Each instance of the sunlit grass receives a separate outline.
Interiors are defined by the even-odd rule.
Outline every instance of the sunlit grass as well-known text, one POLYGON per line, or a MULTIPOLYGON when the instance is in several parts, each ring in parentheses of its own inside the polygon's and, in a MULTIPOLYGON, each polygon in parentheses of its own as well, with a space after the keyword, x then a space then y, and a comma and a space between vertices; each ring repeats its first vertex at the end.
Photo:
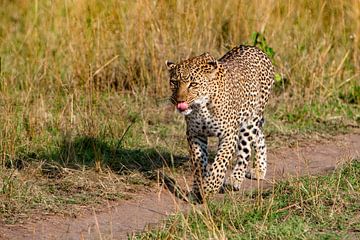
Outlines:
POLYGON ((158 229, 136 236, 130 239, 335 239, 358 238, 360 229, 359 218, 360 200, 360 186, 358 180, 360 176, 360 161, 355 160, 324 176, 295 178, 276 183, 272 189, 264 191, 257 191, 244 195, 227 195, 222 201, 211 201, 202 208, 195 208, 188 214, 177 214, 158 229))
MULTIPOLYGON (((167 58, 175 61, 208 51, 216 57, 221 57, 227 50, 241 43, 253 44, 253 33, 259 33, 266 38, 266 44, 273 50, 277 76, 276 86, 268 108, 266 133, 287 135, 317 131, 346 131, 351 127, 359 125, 359 94, 360 64, 359 60, 360 4, 358 0, 344 1, 244 1, 231 0, 197 1, 130 1, 114 0, 104 1, 86 0, 28 1, 24 0, 8 1, 2 0, 0 4, 0 54, 1 60, 0 83, 0 178, 11 185, 0 185, 2 205, 1 217, 11 213, 27 212, 20 207, 32 206, 56 211, 60 193, 39 185, 48 182, 50 186, 53 178, 61 184, 69 176, 80 179, 85 174, 103 174, 109 172, 107 180, 113 192, 121 191, 121 184, 128 180, 116 177, 134 172, 140 176, 159 167, 163 163, 171 165, 187 156, 184 123, 181 116, 175 114, 167 100, 169 94, 167 74, 164 63, 167 58), (39 181, 29 181, 34 176, 39 177, 39 181), (11 212, 6 206, 17 207, 11 212)), ((90 185, 88 192, 99 187, 96 179, 90 185)), ((97 195, 82 193, 98 200, 97 195)), ((76 180, 69 188, 78 187, 76 180)))

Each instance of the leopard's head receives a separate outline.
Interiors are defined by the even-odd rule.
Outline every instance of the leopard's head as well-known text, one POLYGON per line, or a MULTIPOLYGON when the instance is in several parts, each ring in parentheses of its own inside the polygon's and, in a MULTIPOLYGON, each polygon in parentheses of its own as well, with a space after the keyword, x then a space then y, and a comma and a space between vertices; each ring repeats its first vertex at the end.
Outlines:
POLYGON ((167 61, 165 61, 170 75, 170 87, 172 91, 171 101, 176 107, 180 113, 187 115, 192 112, 194 105, 203 103, 203 102, 208 100, 209 92, 209 82, 215 77, 219 67, 217 60, 208 53, 201 54, 202 55, 185 60, 177 64, 167 61))

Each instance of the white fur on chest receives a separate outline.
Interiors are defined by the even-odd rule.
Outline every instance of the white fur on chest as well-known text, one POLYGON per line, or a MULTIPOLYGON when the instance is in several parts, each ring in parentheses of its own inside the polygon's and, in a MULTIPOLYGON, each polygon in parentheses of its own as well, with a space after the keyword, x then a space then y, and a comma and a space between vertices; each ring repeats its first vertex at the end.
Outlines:
POLYGON ((195 100, 191 103, 190 108, 189 108, 184 111, 180 112, 182 115, 187 116, 191 114, 194 110, 197 111, 198 111, 199 108, 206 108, 206 106, 209 101, 208 97, 204 97, 206 96, 202 97, 201 97, 195 100))
POLYGON ((189 129, 193 132, 198 133, 203 135, 212 136, 216 135, 218 131, 216 130, 217 122, 214 118, 210 110, 209 111, 209 107, 211 107, 211 102, 209 105, 209 99, 205 97, 201 97, 203 98, 198 99, 193 102, 191 111, 189 114, 185 115, 187 124, 189 129))

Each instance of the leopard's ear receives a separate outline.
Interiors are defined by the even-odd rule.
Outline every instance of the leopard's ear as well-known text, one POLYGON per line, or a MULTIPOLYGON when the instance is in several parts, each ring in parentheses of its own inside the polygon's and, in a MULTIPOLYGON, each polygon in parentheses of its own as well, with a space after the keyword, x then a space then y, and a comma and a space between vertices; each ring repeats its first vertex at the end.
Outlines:
POLYGON ((212 60, 207 62, 207 65, 210 67, 208 71, 209 71, 208 74, 209 77, 212 78, 216 77, 217 74, 219 70, 219 65, 220 63, 215 59, 212 60))
POLYGON ((201 55, 205 61, 212 62, 212 61, 216 61, 216 59, 208 52, 206 52, 201 55))
POLYGON ((217 69, 218 65, 218 63, 216 59, 212 60, 214 61, 209 61, 208 63, 213 69, 217 69))
POLYGON ((174 67, 175 69, 176 64, 170 61, 166 60, 166 62, 165 62, 168 69, 169 70, 173 69, 174 67))

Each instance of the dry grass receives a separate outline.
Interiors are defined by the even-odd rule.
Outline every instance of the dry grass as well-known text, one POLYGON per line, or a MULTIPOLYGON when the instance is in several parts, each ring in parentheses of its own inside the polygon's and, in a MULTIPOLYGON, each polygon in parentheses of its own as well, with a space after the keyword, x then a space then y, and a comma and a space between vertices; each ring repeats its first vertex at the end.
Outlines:
POLYGON ((159 225, 157 229, 130 237, 128 239, 358 239, 360 227, 359 219, 360 195, 360 187, 358 179, 360 175, 360 162, 354 159, 340 166, 337 170, 322 176, 305 176, 300 178, 296 177, 276 182, 271 189, 264 190, 260 189, 246 194, 226 194, 222 200, 210 201, 201 208, 194 208, 186 214, 179 213, 172 217, 164 224, 159 225))
MULTIPOLYGON (((177 156, 184 156, 186 152, 182 119, 165 106, 169 92, 164 61, 169 58, 175 61, 208 51, 218 58, 233 46, 250 41, 253 32, 259 32, 266 36, 267 44, 273 48, 276 54, 274 58, 278 73, 283 77, 277 81, 276 93, 270 105, 268 127, 271 132, 293 132, 301 127, 317 131, 317 121, 325 128, 339 124, 338 119, 357 126, 359 119, 360 40, 360 2, 356 0, 306 1, 239 1, 235 0, 189 1, 125 1, 119 0, 97 1, 93 0, 33 1, 20 0, 12 1, 0 0, 0 54, 1 58, 0 81, 0 178, 6 180, 10 176, 19 180, 18 190, 26 182, 21 176, 44 166, 45 161, 56 174, 56 168, 68 168, 74 171, 93 171, 100 174, 108 170, 118 173, 137 171, 146 172, 158 167, 160 162, 166 160, 172 164, 177 156), (15 177, 11 174, 14 169, 19 172, 15 177)), ((8 189, 1 185, 2 194, 7 195, 8 189)), ((23 192, 24 197, 30 197, 29 193, 23 192)), ((47 190, 41 190, 44 197, 47 190)))
POLYGON ((256 31, 264 33, 268 42, 276 51, 276 61, 280 72, 290 80, 293 95, 309 100, 320 97, 325 98, 332 94, 335 89, 349 85, 359 78, 360 64, 358 59, 360 44, 359 38, 360 32, 360 4, 357 0, 349 1, 334 0, 330 1, 298 1, 294 2, 272 1, 199 1, 72 1, 2 1, 3 22, 1 32, 1 47, 3 80, 2 89, 5 93, 20 88, 26 91, 44 91, 67 90, 71 93, 75 88, 88 89, 94 87, 109 88, 114 84, 120 90, 129 90, 147 88, 151 93, 165 97, 168 91, 164 66, 164 60, 169 58, 175 60, 208 51, 219 57, 229 48, 249 40, 252 33, 256 31))

